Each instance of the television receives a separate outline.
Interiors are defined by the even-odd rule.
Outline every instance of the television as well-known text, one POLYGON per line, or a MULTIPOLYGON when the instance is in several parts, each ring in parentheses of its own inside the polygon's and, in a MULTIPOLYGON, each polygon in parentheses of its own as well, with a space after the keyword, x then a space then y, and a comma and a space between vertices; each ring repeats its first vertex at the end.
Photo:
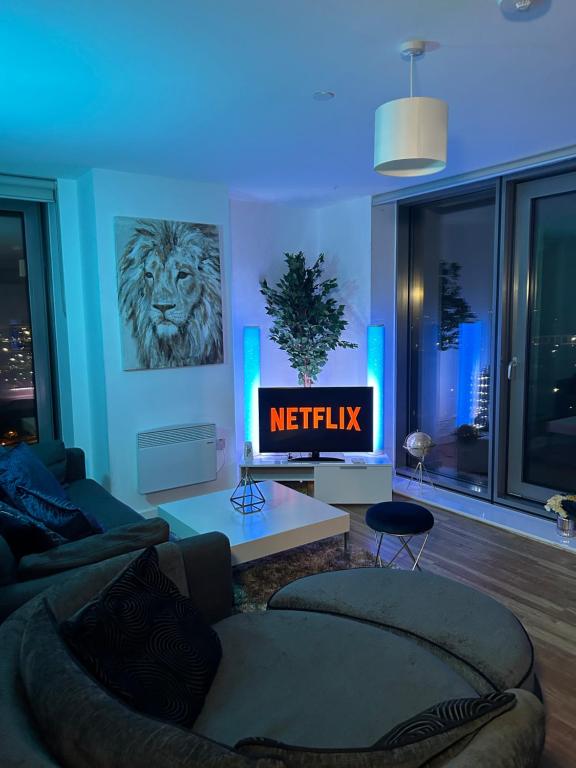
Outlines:
POLYGON ((259 388, 258 394, 259 414, 259 440, 261 453, 309 453, 312 461, 336 461, 334 457, 322 457, 320 452, 368 452, 373 450, 373 387, 291 387, 259 388))

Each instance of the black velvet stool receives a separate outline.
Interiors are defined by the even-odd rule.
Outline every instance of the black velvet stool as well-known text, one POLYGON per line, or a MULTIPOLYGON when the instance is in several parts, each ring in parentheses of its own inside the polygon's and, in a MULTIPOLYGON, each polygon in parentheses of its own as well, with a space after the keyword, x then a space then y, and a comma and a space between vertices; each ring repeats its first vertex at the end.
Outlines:
POLYGON ((397 537, 402 544, 392 559, 383 566, 388 568, 404 550, 408 553, 413 562, 412 570, 420 570, 419 561, 426 545, 430 532, 434 525, 434 517, 425 507, 409 502, 402 502, 393 501, 384 502, 371 506, 366 513, 366 525, 380 535, 376 556, 376 564, 383 565, 380 554, 381 545, 384 534, 397 537), (424 541, 415 557, 409 545, 413 537, 420 535, 425 535, 424 541))

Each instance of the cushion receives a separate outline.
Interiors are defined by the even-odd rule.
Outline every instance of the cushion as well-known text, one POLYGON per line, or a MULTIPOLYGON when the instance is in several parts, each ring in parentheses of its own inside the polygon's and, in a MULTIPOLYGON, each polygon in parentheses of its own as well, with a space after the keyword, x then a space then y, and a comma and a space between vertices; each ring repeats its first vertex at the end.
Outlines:
POLYGON ((67 499, 66 493, 55 477, 26 443, 21 443, 5 453, 0 454, 0 486, 8 498, 12 500, 14 506, 20 507, 19 500, 18 487, 25 489, 34 489, 58 498, 67 499))
POLYGON ((25 443, 21 443, 6 454, 0 455, 0 485, 12 506, 21 510, 68 540, 75 540, 102 530, 101 526, 83 515, 81 510, 70 502, 64 490, 53 475, 25 443))
POLYGON ((90 515, 85 513, 77 506, 68 499, 52 495, 36 489, 24 489, 18 485, 18 496, 20 505, 31 518, 42 523, 69 541, 76 541, 96 533, 104 532, 102 526, 90 515))
POLYGON ((62 639, 43 598, 36 598, 29 606, 30 615, 25 627, 20 650, 20 671, 25 694, 40 737, 50 750, 58 764, 67 768, 110 768, 114 766, 129 766, 133 768, 194 768, 204 766, 215 768, 283 768, 283 764, 274 760, 245 758, 225 747, 209 741, 186 729, 135 712, 114 697, 85 672, 71 654, 62 639))
POLYGON ((135 709, 171 722, 191 727, 201 709, 221 659, 221 646, 217 634, 202 618, 191 599, 181 594, 176 586, 160 569, 156 549, 150 546, 110 583, 98 597, 61 625, 62 633, 81 662, 101 683, 135 709))
POLYGON ((269 609, 310 610, 348 616, 380 625, 409 636, 441 657, 445 658, 482 693, 524 687, 532 691, 533 663, 532 644, 524 628, 512 612, 491 597, 451 579, 432 574, 381 568, 359 568, 319 574, 296 580, 276 592, 269 601, 269 609))
POLYGON ((113 529, 101 534, 97 534, 87 538, 63 544, 57 548, 43 553, 28 555, 22 558, 18 565, 18 578, 23 579, 38 578, 69 569, 83 566, 150 546, 168 541, 169 535, 169 525, 158 517, 113 529))
POLYGON ((14 558, 18 559, 27 554, 37 552, 42 552, 67 542, 62 536, 39 521, 34 520, 27 515, 2 501, 0 501, 0 535, 4 538, 11 550, 14 558))
POLYGON ((492 694, 479 698, 451 700, 437 704, 405 722, 400 724, 370 747, 353 751, 314 749, 286 744, 263 738, 244 739, 235 746, 240 753, 256 757, 264 755, 282 760, 288 768, 306 768, 310 766, 329 766, 333 768, 383 768, 395 766, 403 768, 420 768, 423 764, 439 755, 456 754, 468 744, 476 733, 492 720, 514 707, 516 700, 514 693, 505 692, 492 694))
POLYGON ((391 728, 437 702, 452 698, 476 697, 476 691, 445 663, 407 638, 399 637, 367 624, 339 617, 296 611, 270 611, 258 613, 234 615, 214 625, 222 644, 222 660, 201 712, 194 726, 195 731, 213 740, 232 746, 245 737, 258 736, 314 748, 363 748, 372 745, 391 728))
POLYGON ((67 456, 65 447, 62 440, 45 440, 28 446, 34 454, 50 471, 55 477, 59 483, 64 484, 66 480, 67 468, 67 456))

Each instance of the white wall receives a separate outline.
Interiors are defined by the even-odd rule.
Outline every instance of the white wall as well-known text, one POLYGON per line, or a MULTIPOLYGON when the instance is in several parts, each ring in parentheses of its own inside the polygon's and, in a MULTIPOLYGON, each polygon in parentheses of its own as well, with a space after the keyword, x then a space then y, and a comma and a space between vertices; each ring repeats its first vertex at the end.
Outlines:
POLYGON ((358 344, 358 350, 335 350, 317 383, 363 385, 366 381, 366 329, 371 317, 371 199, 366 197, 318 209, 228 200, 226 187, 94 169, 76 181, 59 181, 59 200, 70 359, 74 442, 86 450, 90 475, 108 486, 113 494, 140 511, 170 499, 206 493, 235 484, 238 454, 243 440, 243 389, 242 332, 244 325, 256 325, 262 328, 262 385, 267 386, 297 384, 297 375, 290 367, 286 356, 268 337, 269 322, 258 286, 262 277, 274 284, 284 271, 284 253, 303 250, 311 262, 322 250, 326 257, 326 276, 336 276, 349 323, 345 338, 358 344), (224 365, 140 371, 122 370, 114 233, 115 216, 162 218, 213 223, 221 226, 225 343, 224 365), (136 458, 136 432, 146 429, 196 421, 214 421, 228 448, 219 457, 223 466, 216 481, 143 497, 137 493, 136 458))
POLYGON ((229 212, 227 190, 222 186, 101 170, 94 170, 78 181, 77 191, 79 204, 75 215, 74 190, 61 182, 61 195, 67 199, 61 207, 62 242, 68 293, 67 302, 70 307, 76 293, 79 306, 68 316, 72 351, 77 358, 71 369, 74 408, 79 408, 77 442, 94 454, 92 464, 95 478, 108 484, 112 493, 136 509, 141 510, 168 499, 208 492, 231 485, 235 479, 234 434, 234 393, 231 348, 230 296, 229 212), (222 255, 225 362, 219 365, 144 371, 122 371, 113 220, 115 216, 160 218, 217 224, 222 228, 222 255), (217 424, 218 436, 225 438, 227 449, 219 457, 222 468, 216 481, 143 497, 136 492, 136 435, 139 430, 196 421, 212 421, 217 424), (81 277, 77 273, 78 246, 82 254, 83 266, 81 277), (87 392, 91 418, 85 418, 87 392), (84 291, 75 284, 82 278, 84 291))
POLYGON ((346 306, 345 318, 349 322, 342 339, 358 344, 358 349, 338 349, 330 353, 328 361, 318 379, 318 384, 329 386, 362 386, 366 384, 366 341, 367 327, 370 323, 371 301, 371 197, 362 197, 317 209, 317 221, 319 250, 325 254, 326 276, 338 278, 338 300, 346 306))
POLYGON ((309 256, 316 254, 318 249, 315 209, 275 204, 247 202, 232 200, 230 205, 232 268, 232 315, 234 319, 234 365, 236 412, 236 437, 239 456, 244 438, 244 410, 242 336, 244 326, 252 325, 261 327, 261 386, 297 385, 297 374, 290 368, 287 357, 268 337, 270 318, 265 314, 264 299, 259 290, 260 279, 266 278, 270 283, 275 283, 284 272, 284 253, 302 251, 309 256))
POLYGON ((267 338, 271 319, 265 314, 264 297, 260 294, 259 282, 264 277, 273 285, 285 271, 284 252, 304 251, 309 263, 322 251, 326 255, 325 272, 327 277, 337 276, 341 300, 346 306, 346 318, 349 323, 344 338, 359 345, 357 350, 335 350, 317 380, 319 385, 364 385, 366 381, 366 327, 370 321, 371 239, 371 198, 365 197, 320 208, 304 208, 274 204, 231 201, 231 208, 234 344, 237 443, 239 451, 244 438, 243 404, 242 331, 245 325, 255 325, 261 327, 261 386, 297 385, 297 373, 290 367, 286 354, 267 338))

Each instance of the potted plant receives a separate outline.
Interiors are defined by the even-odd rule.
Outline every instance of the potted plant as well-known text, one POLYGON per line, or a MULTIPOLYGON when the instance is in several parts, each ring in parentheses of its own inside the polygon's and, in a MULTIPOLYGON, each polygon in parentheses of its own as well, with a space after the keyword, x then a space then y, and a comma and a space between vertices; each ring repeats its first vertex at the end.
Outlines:
POLYGON ((574 536, 576 525, 576 495, 567 495, 557 494, 548 499, 545 505, 546 512, 554 512, 557 517, 557 527, 561 534, 565 536, 574 536))
POLYGON ((266 300, 266 312, 274 319, 269 335, 287 354, 291 365, 298 373, 298 383, 310 387, 326 363, 329 351, 339 348, 356 348, 357 344, 342 340, 341 336, 348 324, 344 317, 345 307, 332 296, 338 287, 336 278, 323 279, 324 254, 320 254, 312 267, 306 267, 305 255, 301 251, 295 254, 285 253, 287 270, 275 287, 271 287, 265 279, 260 282, 260 289, 266 300))

